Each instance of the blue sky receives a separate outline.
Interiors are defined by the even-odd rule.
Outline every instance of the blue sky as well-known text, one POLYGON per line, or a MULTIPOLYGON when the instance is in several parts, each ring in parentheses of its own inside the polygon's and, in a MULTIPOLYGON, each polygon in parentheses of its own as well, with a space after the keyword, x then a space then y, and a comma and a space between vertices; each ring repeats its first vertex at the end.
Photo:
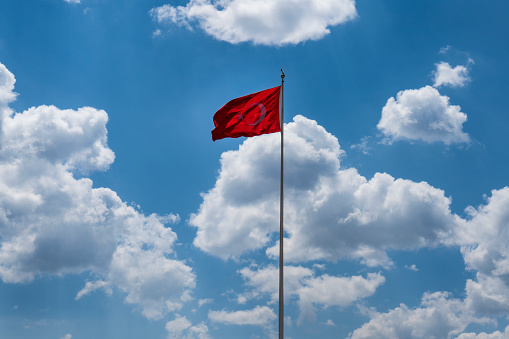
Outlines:
POLYGON ((83 338, 277 338, 277 254, 279 222, 279 134, 211 141, 212 115, 230 99, 280 85, 280 68, 285 68, 285 338, 509 338, 509 216, 508 143, 509 5, 506 1, 300 0, 52 0, 30 1, 4 0, 0 2, 0 338, 78 339, 83 338))

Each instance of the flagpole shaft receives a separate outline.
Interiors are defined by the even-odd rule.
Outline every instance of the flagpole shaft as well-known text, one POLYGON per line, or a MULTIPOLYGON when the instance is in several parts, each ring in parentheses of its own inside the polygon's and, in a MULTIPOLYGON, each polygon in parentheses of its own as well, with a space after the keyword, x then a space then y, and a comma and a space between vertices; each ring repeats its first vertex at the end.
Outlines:
POLYGON ((283 279, 283 238, 284 233, 283 220, 283 152, 284 130, 284 71, 285 70, 281 69, 281 102, 280 117, 281 139, 281 157, 280 180, 280 238, 279 261, 279 339, 284 339, 284 302, 283 279))

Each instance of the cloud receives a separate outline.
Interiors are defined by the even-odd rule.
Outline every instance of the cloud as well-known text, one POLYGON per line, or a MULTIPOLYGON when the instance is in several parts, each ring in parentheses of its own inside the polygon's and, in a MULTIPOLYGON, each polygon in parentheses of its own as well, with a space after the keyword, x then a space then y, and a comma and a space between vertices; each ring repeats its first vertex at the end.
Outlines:
POLYGON ((419 89, 399 91, 396 98, 392 97, 388 100, 382 111, 382 116, 377 127, 385 136, 389 142, 400 140, 419 140, 427 143, 442 142, 447 145, 454 143, 470 143, 470 137, 462 129, 463 124, 467 119, 467 115, 461 112, 461 106, 450 105, 448 96, 442 95, 434 88, 430 86, 426 86, 419 89))
POLYGON ((490 334, 483 332, 479 334, 471 333, 464 333, 458 336, 456 339, 505 339, 509 338, 509 326, 507 326, 504 332, 496 331, 490 334))
POLYGON ((420 270, 415 266, 417 265, 413 264, 411 265, 405 265, 404 267, 409 270, 416 272, 420 270))
POLYGON ((251 310, 238 311, 230 312, 224 310, 220 311, 209 311, 208 316, 210 320, 214 322, 226 324, 243 325, 253 325, 267 327, 271 325, 277 318, 276 314, 269 307, 265 306, 257 306, 251 310))
POLYGON ((448 52, 452 47, 450 45, 446 45, 445 47, 440 48, 439 53, 440 54, 444 54, 448 52))
POLYGON ((87 282, 75 299, 81 298, 94 290, 102 289, 109 293, 114 285, 126 294, 126 302, 138 305, 145 316, 157 320, 167 312, 180 308, 195 285, 195 276, 190 267, 175 258, 173 247, 177 237, 168 225, 179 220, 177 215, 160 216, 154 215, 145 216, 121 200, 115 192, 107 188, 93 188, 93 182, 82 175, 91 171, 108 169, 114 159, 114 153, 108 148, 106 124, 108 120, 107 112, 89 107, 72 110, 62 110, 54 106, 33 107, 21 113, 14 113, 7 105, 15 99, 14 88, 15 78, 4 66, 0 64, 0 212, 0 278, 7 283, 27 283, 39 276, 73 274, 88 271, 98 278, 95 282, 87 282))
MULTIPOLYGON (((411 249, 439 244, 442 239, 447 237, 460 218, 450 212, 450 199, 444 196, 444 192, 424 182, 416 183, 409 180, 396 179, 385 173, 377 173, 369 181, 353 169, 340 169, 340 158, 343 154, 336 138, 315 122, 299 115, 285 127, 285 230, 289 236, 284 241, 286 262, 301 262, 315 260, 336 261, 343 258, 358 259, 368 266, 389 266, 391 262, 386 253, 386 249, 411 249)), ((219 176, 214 187, 203 195, 203 202, 197 212, 190 217, 190 225, 197 227, 197 235, 193 243, 201 250, 224 259, 238 257, 250 251, 265 248, 272 259, 278 256, 278 244, 271 235, 279 231, 279 135, 270 134, 248 139, 235 151, 229 151, 222 154, 219 176)))
POLYGON ((186 6, 177 6, 165 5, 152 9, 150 13, 154 20, 160 23, 172 23, 192 29, 195 25, 216 39, 234 44, 244 42, 251 42, 264 45, 275 45, 296 44, 308 40, 317 40, 330 33, 329 27, 344 23, 353 19, 357 16, 354 0, 190 0, 186 6))
POLYGON ((166 322, 166 329, 168 332, 168 339, 209 339, 208 331, 208 327, 203 323, 193 326, 191 322, 185 317, 182 317, 177 315, 176 319, 172 321, 166 322))
POLYGON ((107 134, 106 125, 108 117, 105 111, 88 107, 84 107, 77 110, 61 110, 54 106, 40 106, 31 108, 22 113, 18 113, 8 118, 3 121, 3 133, 1 154, 4 159, 12 161, 20 157, 29 158, 33 161, 43 160, 53 165, 63 165, 67 171, 72 170, 77 170, 84 173, 95 170, 107 170, 115 158, 113 151, 107 147, 107 134))
POLYGON ((201 307, 206 304, 210 304, 214 302, 214 300, 210 298, 205 298, 207 299, 199 299, 198 302, 198 307, 201 307))
POLYGON ((7 109, 6 105, 11 102, 14 101, 17 95, 14 91, 15 77, 4 65, 0 63, 0 104, 2 107, 3 111, 0 113, 4 114, 0 116, 1 117, 7 113, 9 113, 5 111, 7 109))
POLYGON ((506 314, 509 310, 509 249, 507 245, 509 238, 507 227, 509 223, 509 212, 507 208, 509 201, 509 186, 498 190, 493 190, 490 197, 486 197, 486 203, 476 208, 470 206, 466 210, 470 218, 461 224, 457 231, 455 238, 461 249, 467 269, 477 271, 476 280, 468 280, 466 288, 469 307, 476 312, 483 314, 496 315, 506 314))
MULTIPOLYGON (((446 197, 443 191, 426 183, 394 178, 387 173, 377 173, 369 180, 360 175, 354 168, 342 169, 341 164, 342 151, 336 138, 315 122, 297 115, 293 121, 285 126, 285 255, 286 263, 325 260, 355 259, 367 266, 390 267, 391 261, 386 250, 405 250, 442 245, 460 247, 467 268, 477 272, 476 278, 466 280, 464 300, 452 299, 446 292, 424 295, 421 308, 411 309, 404 305, 385 314, 373 313, 371 321, 356 332, 357 337, 381 327, 386 328, 388 338, 394 333, 411 333, 422 327, 421 337, 458 335, 470 322, 487 322, 485 316, 500 316, 509 312, 509 278, 508 222, 509 188, 495 189, 482 206, 466 208, 467 218, 462 218, 450 211, 451 198, 446 197), (445 319, 434 319, 450 312, 452 317, 445 319)), ((194 244, 204 251, 224 259, 237 258, 251 251, 264 249, 269 257, 277 259, 279 246, 275 236, 278 230, 279 135, 270 134, 244 140, 239 149, 223 153, 218 177, 215 186, 203 195, 203 202, 198 210, 190 219, 190 224, 198 228, 194 244)), ((312 269, 291 265, 285 267, 286 295, 299 303, 300 321, 313 319, 316 307, 344 306, 374 294, 378 286, 384 282, 383 275, 372 273, 368 276, 344 277, 318 276, 312 269), (345 290, 353 286, 349 295, 352 299, 344 299, 332 286, 341 286, 345 290)), ((269 305, 277 301, 277 268, 271 266, 263 268, 245 268, 239 271, 245 281, 246 291, 238 295, 239 304, 255 298, 270 296, 269 305)), ((417 270, 412 264, 408 269, 417 270)))
POLYGON ((100 289, 104 289, 106 293, 110 295, 112 294, 112 290, 109 282, 98 280, 99 281, 91 282, 86 282, 85 287, 81 290, 78 293, 74 299, 78 300, 96 290, 100 289))
POLYGON ((386 313, 380 313, 374 312, 371 316, 371 320, 360 328, 355 330, 349 337, 351 339, 374 338, 449 338, 462 332, 471 321, 481 321, 473 317, 465 308, 463 302, 457 299, 450 298, 449 294, 445 292, 437 292, 435 293, 424 293, 421 303, 422 308, 411 309, 403 304, 396 308, 386 313))
POLYGON ((436 64, 436 69, 433 73, 434 79, 434 87, 446 86, 457 87, 462 87, 471 80, 468 75, 468 70, 466 66, 459 65, 453 68, 446 62, 441 62, 436 64))
MULTIPOLYGON (((506 228, 509 221, 509 212, 507 208, 509 201, 509 187, 498 190, 493 190, 490 197, 486 197, 486 203, 475 208, 470 206, 466 208, 469 218, 459 220, 450 237, 443 240, 445 245, 460 246, 467 269, 477 272, 475 279, 466 279, 465 296, 463 300, 453 299, 445 292, 423 295, 422 307, 413 310, 404 305, 383 314, 375 313, 371 314, 371 320, 353 333, 352 338, 368 338, 377 333, 376 337, 408 337, 417 338, 440 337, 446 338, 461 333, 470 322, 485 323, 495 322, 486 317, 505 316, 509 311, 509 281, 508 277, 509 267, 509 251, 507 247, 509 240, 509 233, 506 228)), ((505 333, 495 332, 491 334, 482 333, 478 335, 471 333, 462 334, 457 338, 507 338, 507 328, 505 333)))
POLYGON ((71 334, 67 334, 60 339, 71 339, 72 337, 72 335, 71 334))
POLYGON ((352 149, 357 149, 363 153, 365 155, 369 155, 371 152, 373 148, 370 144, 372 143, 372 137, 368 136, 366 136, 362 138, 360 143, 358 144, 354 144, 349 147, 352 149))
MULTIPOLYGON (((297 300, 300 312, 299 323, 305 321, 313 321, 315 318, 315 306, 319 305, 324 308, 336 306, 342 307, 347 306, 359 300, 373 295, 378 287, 385 282, 385 278, 378 273, 368 273, 365 278, 361 276, 343 277, 328 276, 327 274, 316 277, 314 272, 310 269, 299 266, 285 266, 284 271, 285 277, 284 284, 285 296, 288 301, 297 300)), ((243 295, 244 297, 251 298, 258 298, 259 296, 268 295, 271 297, 271 303, 276 303, 278 299, 278 270, 274 265, 254 270, 250 268, 245 268, 239 271, 244 278, 246 286, 253 290, 243 295)))

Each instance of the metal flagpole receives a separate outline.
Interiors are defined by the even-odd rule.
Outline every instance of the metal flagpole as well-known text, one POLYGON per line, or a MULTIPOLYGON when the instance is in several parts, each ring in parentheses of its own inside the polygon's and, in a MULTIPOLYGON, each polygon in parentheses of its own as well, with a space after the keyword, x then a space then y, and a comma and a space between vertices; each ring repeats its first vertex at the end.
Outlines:
POLYGON ((284 233, 283 220, 283 156, 284 124, 284 79, 285 75, 282 67, 281 72, 281 96, 280 117, 281 139, 281 161, 280 184, 280 240, 279 263, 279 339, 284 339, 284 302, 283 279, 283 237, 284 233))

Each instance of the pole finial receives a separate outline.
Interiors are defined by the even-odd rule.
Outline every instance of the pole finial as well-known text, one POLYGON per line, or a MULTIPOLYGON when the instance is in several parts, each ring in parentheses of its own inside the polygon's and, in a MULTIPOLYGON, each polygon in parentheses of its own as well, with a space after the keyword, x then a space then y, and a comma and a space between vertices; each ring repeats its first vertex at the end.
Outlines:
POLYGON ((283 80, 285 76, 284 71, 285 71, 284 68, 281 68, 281 77, 283 80))

